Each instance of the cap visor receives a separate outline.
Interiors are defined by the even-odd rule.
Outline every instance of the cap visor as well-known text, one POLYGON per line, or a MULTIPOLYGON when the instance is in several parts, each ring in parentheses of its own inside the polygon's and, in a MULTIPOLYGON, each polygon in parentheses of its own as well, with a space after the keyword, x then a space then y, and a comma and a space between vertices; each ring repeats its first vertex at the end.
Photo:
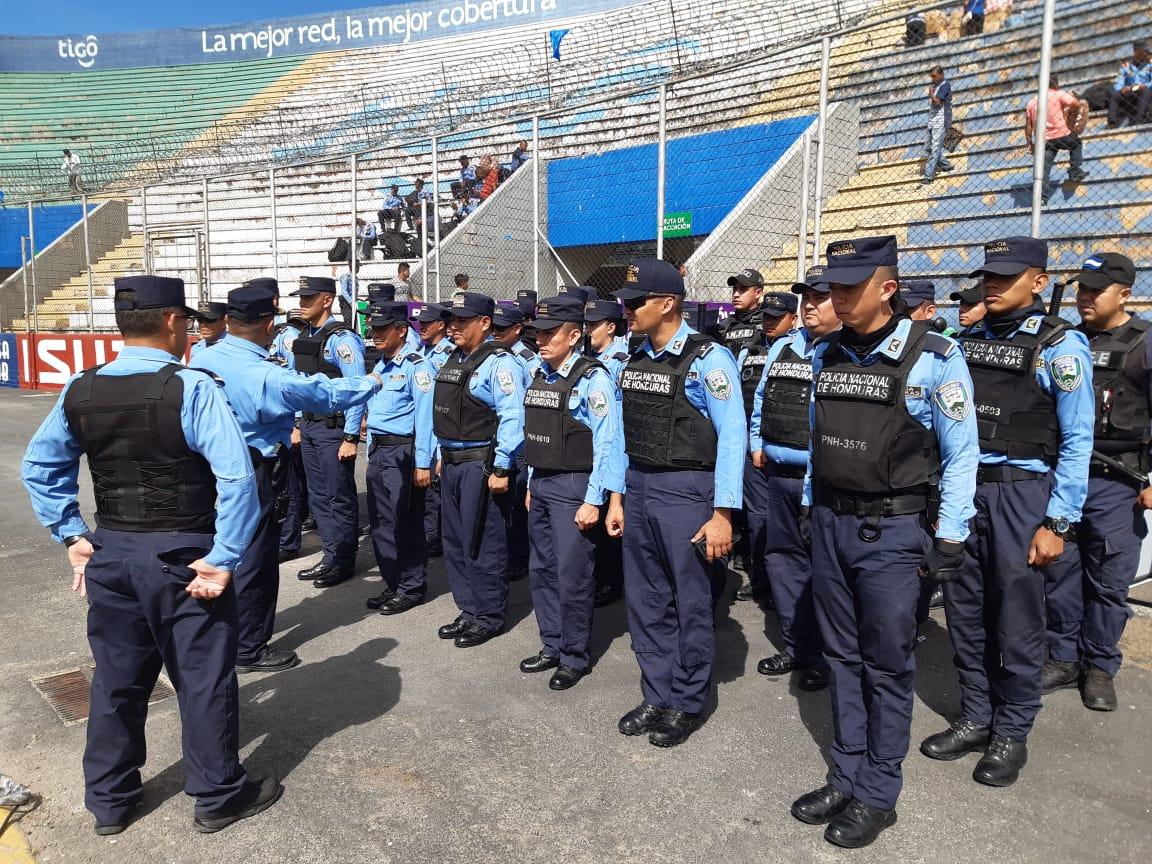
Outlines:
POLYGON ((830 285, 825 282, 809 283, 797 282, 792 284, 791 293, 801 295, 807 291, 811 290, 821 293, 826 293, 830 292, 830 285))
POLYGON ((780 318, 787 314, 795 314, 788 310, 772 309, 762 309, 762 314, 768 317, 775 318, 780 318))
POLYGON ((834 267, 826 267, 824 271, 824 282, 828 284, 857 285, 871 278, 877 269, 877 266, 864 266, 834 267))
POLYGON ((188 306, 184 306, 182 311, 190 317, 199 320, 206 320, 211 322, 221 320, 218 318, 207 316, 199 310, 188 306))
POLYGON ((613 296, 621 300, 631 300, 647 296, 650 292, 640 289, 630 288, 626 288, 619 291, 614 292, 613 296))
POLYGON ((976 278, 988 273, 1005 276, 1016 276, 1028 269, 1029 265, 1024 263, 1016 262, 993 262, 979 269, 972 271, 968 274, 969 278, 976 278))
POLYGON ((450 312, 452 318, 467 318, 478 317, 482 314, 475 311, 464 309, 452 309, 450 312))
POLYGON ((1113 284, 1114 280, 1111 277, 1100 271, 1083 270, 1070 281, 1073 283, 1077 283, 1091 290, 1102 290, 1113 284))

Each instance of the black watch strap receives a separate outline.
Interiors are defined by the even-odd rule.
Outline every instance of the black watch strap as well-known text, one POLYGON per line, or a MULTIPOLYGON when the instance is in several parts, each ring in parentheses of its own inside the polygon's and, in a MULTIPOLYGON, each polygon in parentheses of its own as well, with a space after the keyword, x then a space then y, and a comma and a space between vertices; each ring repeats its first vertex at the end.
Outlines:
POLYGON ((358 444, 360 439, 358 435, 347 433, 342 436, 343 443, 351 443, 358 444))

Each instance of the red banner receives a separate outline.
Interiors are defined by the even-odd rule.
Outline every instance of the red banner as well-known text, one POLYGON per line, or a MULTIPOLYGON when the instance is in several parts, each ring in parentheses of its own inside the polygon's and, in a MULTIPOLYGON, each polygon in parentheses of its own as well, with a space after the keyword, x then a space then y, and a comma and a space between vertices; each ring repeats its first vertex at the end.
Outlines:
POLYGON ((20 386, 26 388, 61 390, 74 374, 92 366, 109 362, 116 357, 123 344, 123 338, 117 334, 51 334, 17 333, 19 358, 20 386))

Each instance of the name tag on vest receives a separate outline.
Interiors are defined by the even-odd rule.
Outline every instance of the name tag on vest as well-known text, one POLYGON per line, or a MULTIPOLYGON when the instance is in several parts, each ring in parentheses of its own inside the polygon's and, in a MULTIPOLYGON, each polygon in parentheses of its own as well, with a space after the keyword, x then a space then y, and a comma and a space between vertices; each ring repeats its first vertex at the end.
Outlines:
POLYGON ((466 367, 447 364, 438 372, 436 381, 451 384, 459 384, 462 380, 466 371, 466 367))
POLYGON ((969 364, 1022 372, 1028 369, 1031 349, 1027 347, 1003 342, 994 342, 975 339, 962 341, 962 347, 969 364))
POLYGON ((892 376, 859 371, 846 371, 822 370, 816 382, 816 396, 843 397, 868 401, 890 403, 892 399, 892 376))
POLYGON ((766 364, 767 357, 761 354, 756 356, 750 356, 745 359, 741 373, 742 380, 749 380, 754 377, 758 378, 763 368, 766 364))
POLYGON ((672 396, 674 375, 667 373, 630 369, 624 368, 619 386, 624 390, 651 393, 668 396, 672 396))
MULTIPOLYGON (((1098 352, 1092 352, 1092 360, 1094 368, 1113 368, 1114 362, 1117 352, 1107 351, 1102 351, 1098 352)), ((1118 362, 1114 365, 1118 367, 1120 364, 1118 362)))
POLYGON ((756 329, 749 327, 742 327, 729 330, 725 335, 725 342, 744 341, 753 338, 756 334, 756 329))
POLYGON ((768 378, 781 378, 795 380, 811 381, 812 369, 810 364, 791 361, 777 361, 770 366, 768 372, 768 378))
POLYGON ((529 388, 525 395, 524 407, 532 407, 556 410, 560 408, 561 391, 557 390, 552 390, 529 388))

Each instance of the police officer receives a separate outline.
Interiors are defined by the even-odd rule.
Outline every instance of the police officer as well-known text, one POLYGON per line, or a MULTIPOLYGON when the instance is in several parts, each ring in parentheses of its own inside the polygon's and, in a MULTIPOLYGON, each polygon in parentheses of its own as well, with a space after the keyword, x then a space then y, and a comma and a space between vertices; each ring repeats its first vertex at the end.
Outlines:
MULTIPOLYGON (((784 675, 802 669, 798 686, 808 692, 826 688, 828 680, 814 614, 809 547, 799 528, 803 479, 808 465, 812 363, 817 341, 841 327, 830 297, 830 285, 824 281, 824 267, 818 265, 808 269, 804 281, 793 284, 794 297, 799 295, 803 326, 768 346, 762 371, 754 394, 750 430, 751 467, 746 465, 746 473, 754 471, 763 478, 765 507, 762 517, 763 542, 757 549, 772 580, 772 590, 783 642, 783 650, 758 662, 757 671, 765 675, 784 675)), ((745 479, 746 501, 751 487, 745 479)))
POLYGON ((627 736, 648 732, 650 743, 667 748, 682 743, 698 727, 709 693, 715 652, 713 606, 719 591, 717 562, 732 550, 732 512, 740 508, 747 428, 739 397, 736 364, 729 350, 689 328, 682 319, 683 277, 669 262, 646 259, 628 266, 625 288, 620 293, 632 331, 645 337, 622 371, 624 439, 629 460, 623 509, 614 502, 606 519, 609 533, 618 536, 627 531, 624 553, 625 593, 632 642, 642 674, 643 702, 619 720, 618 729, 627 736))
POLYGON ((331 379, 321 374, 305 376, 268 360, 276 309, 274 279, 257 279, 229 292, 227 305, 228 335, 200 355, 198 366, 216 375, 224 384, 225 393, 240 424, 251 455, 260 503, 260 517, 256 532, 234 572, 239 622, 237 672, 274 672, 294 667, 300 662, 295 652, 275 650, 268 645, 273 633, 279 582, 277 547, 280 526, 276 511, 276 485, 278 460, 289 443, 297 411, 310 411, 327 414, 365 404, 380 387, 379 377, 331 379))
POLYGON ((28 446, 21 473, 37 517, 67 549, 75 590, 88 598, 88 638, 95 662, 84 759, 85 805, 95 817, 96 834, 113 835, 125 830, 144 794, 139 772, 145 761, 145 725, 149 697, 163 665, 179 696, 187 793, 196 799, 194 827, 211 833, 272 806, 284 791, 275 778, 249 778, 240 762, 236 675, 236 599, 231 576, 256 527, 259 506, 247 446, 223 392, 207 373, 184 368, 179 360, 187 348, 187 321, 198 313, 186 306, 183 280, 151 276, 116 278, 113 310, 125 345, 115 360, 74 376, 28 446), (97 531, 90 533, 77 503, 80 455, 86 455, 95 492, 97 531))
POLYGON ((925 756, 949 761, 973 750, 984 750, 972 777, 984 785, 1006 786, 1015 782, 1027 759, 1027 737, 1040 710, 1045 637, 1043 568, 1060 558, 1070 526, 1079 520, 1086 492, 1093 423, 1092 367, 1086 338, 1061 318, 1046 316, 1038 297, 1048 284, 1046 242, 1031 237, 1010 237, 985 244, 984 266, 971 275, 983 275, 988 316, 965 332, 962 342, 973 381, 981 449, 975 500, 977 514, 967 544, 967 557, 958 580, 945 585, 945 609, 961 687, 962 715, 950 728, 927 738, 920 746, 925 756))
POLYGON ((803 491, 802 531, 810 531, 814 607, 830 676, 835 730, 827 785, 797 798, 790 812, 805 824, 827 824, 824 840, 846 848, 865 847, 896 820, 895 805, 902 786, 902 762, 907 752, 914 699, 915 612, 922 576, 946 580, 963 561, 978 450, 971 382, 957 343, 893 311, 892 300, 899 286, 896 237, 878 236, 829 244, 823 279, 829 283, 833 308, 844 327, 820 341, 814 352, 811 457, 803 491), (929 512, 936 484, 940 490, 938 519, 929 512), (936 523, 934 541, 926 532, 936 523))
POLYGON ((726 282, 732 292, 733 313, 721 323, 722 341, 735 357, 744 347, 761 341, 761 328, 762 314, 760 309, 764 284, 763 276, 757 269, 749 267, 739 273, 729 277, 726 282))
POLYGON ((548 683, 553 691, 574 687, 588 670, 594 594, 594 566, 602 509, 610 496, 623 494, 625 461, 621 429, 620 403, 614 381, 604 366, 582 354, 584 308, 579 296, 561 295, 540 302, 536 322, 542 363, 525 395, 525 458, 531 470, 529 528, 531 547, 530 586, 543 649, 520 663, 522 673, 556 670, 548 683))
MULTIPOLYGON (((455 346, 447 336, 447 327, 451 317, 448 308, 440 304, 422 303, 417 309, 414 317, 420 338, 420 351, 431 364, 436 372, 443 366, 455 346)), ((434 471, 430 484, 425 491, 425 505, 424 528, 427 557, 439 557, 443 550, 441 539, 441 488, 439 471, 434 471)))
MULTIPOLYGON (((332 587, 353 577, 359 532, 359 510, 354 470, 364 409, 357 407, 345 412, 324 413, 304 412, 300 418, 301 450, 308 486, 310 509, 315 517, 323 548, 323 556, 318 564, 300 571, 297 578, 312 581, 316 588, 332 587)), ((295 370, 307 374, 323 373, 330 378, 364 376, 364 345, 358 334, 347 324, 332 316, 332 307, 336 294, 335 281, 322 277, 302 277, 299 284, 300 314, 309 327, 292 342, 295 370)))
MULTIPOLYGON (((302 540, 302 532, 305 527, 314 528, 314 523, 309 510, 306 477, 302 460, 299 428, 294 427, 291 434, 290 446, 282 452, 283 468, 278 471, 282 476, 282 493, 285 497, 284 516, 281 526, 278 557, 280 562, 294 559, 299 556, 302 540)), ((292 345, 296 337, 308 327, 307 322, 300 318, 298 309, 288 311, 283 321, 274 326, 273 340, 269 350, 269 360, 291 370, 295 367, 292 345)))
POLYGON ((961 331, 974 325, 985 317, 986 311, 984 304, 983 282, 977 282, 974 286, 950 294, 950 299, 958 304, 958 318, 961 331))
POLYGON ((456 347, 437 375, 434 393, 434 429, 441 451, 441 505, 445 568, 460 616, 437 631, 441 639, 453 639, 457 647, 471 647, 483 644, 501 631, 506 621, 508 586, 506 575, 508 557, 507 528, 511 507, 510 478, 523 442, 523 408, 524 388, 521 368, 511 354, 493 342, 490 336, 495 306, 493 298, 474 292, 460 292, 452 299, 449 335, 456 347))
POLYGON ((198 331, 200 339, 192 345, 189 353, 190 361, 194 362, 201 351, 219 341, 226 334, 226 304, 219 302, 205 302, 198 305, 198 331))
POLYGON ((368 606, 388 615, 403 613, 421 603, 426 593, 426 549, 424 529, 424 492, 430 483, 435 453, 435 442, 432 429, 432 404, 435 369, 421 352, 405 352, 406 333, 409 329, 406 303, 391 302, 374 306, 370 320, 372 337, 381 358, 374 370, 384 382, 384 388, 368 405, 369 458, 366 476, 371 537, 378 566, 385 584, 382 593, 368 601, 368 606))
POLYGON ((1127 591, 1137 572, 1142 542, 1147 532, 1144 509, 1152 505, 1152 492, 1131 474, 1147 474, 1149 429, 1152 418, 1152 340, 1148 339, 1149 321, 1132 316, 1125 308, 1135 281, 1135 268, 1130 258, 1118 253, 1096 253, 1087 258, 1073 281, 1078 284, 1077 306, 1092 357, 1096 411, 1094 452, 1119 462, 1133 473, 1126 473, 1095 458, 1090 466, 1087 494, 1077 532, 1081 566, 1062 567, 1060 560, 1048 567, 1047 604, 1048 659, 1043 670, 1044 692, 1080 685, 1083 704, 1092 710, 1113 711, 1118 705, 1113 680, 1123 660, 1118 644, 1128 618, 1127 591))

